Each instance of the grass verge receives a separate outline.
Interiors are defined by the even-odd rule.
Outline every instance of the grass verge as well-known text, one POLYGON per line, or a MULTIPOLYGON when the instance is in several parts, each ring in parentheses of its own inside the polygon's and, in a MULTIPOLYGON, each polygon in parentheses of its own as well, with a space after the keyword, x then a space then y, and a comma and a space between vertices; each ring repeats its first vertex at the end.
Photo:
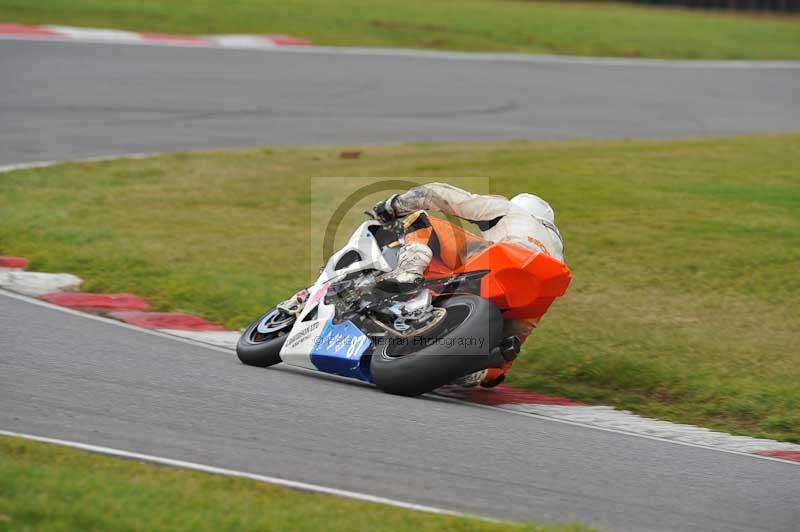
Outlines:
POLYGON ((0 21, 28 23, 54 23, 93 27, 108 27, 139 31, 196 34, 227 33, 287 33, 310 38, 318 45, 335 45, 428 48, 471 51, 493 51, 635 57, 679 58, 800 59, 800 20, 795 17, 770 17, 670 8, 658 8, 601 2, 597 3, 478 0, 372 0, 367 3, 360 0, 288 0, 274 1, 230 0, 223 5, 216 0, 114 0, 0 0, 0 21))
POLYGON ((217 531, 224 530, 305 531, 328 530, 332 531, 375 530, 398 531, 486 531, 515 530, 534 532, 577 532, 590 530, 578 525, 497 524, 477 519, 435 515, 325 495, 311 494, 253 481, 164 467, 104 456, 0 435, 0 530, 66 531, 71 530, 171 530, 217 531))
POLYGON ((576 277, 567 295, 552 307, 511 373, 510 384, 632 410, 641 414, 781 440, 800 441, 800 276, 800 199, 797 170, 800 159, 800 134, 668 141, 509 142, 368 146, 359 159, 340 159, 336 148, 257 149, 166 155, 150 159, 65 165, 0 174, 0 253, 28 256, 33 270, 71 272, 87 279, 86 290, 129 291, 148 297, 158 309, 195 312, 232 327, 242 327, 262 311, 312 280, 310 236, 309 212, 342 200, 333 192, 311 195, 310 179, 321 176, 413 176, 444 180, 449 176, 491 177, 492 191, 506 195, 532 190, 553 202, 566 243, 566 258, 576 277))

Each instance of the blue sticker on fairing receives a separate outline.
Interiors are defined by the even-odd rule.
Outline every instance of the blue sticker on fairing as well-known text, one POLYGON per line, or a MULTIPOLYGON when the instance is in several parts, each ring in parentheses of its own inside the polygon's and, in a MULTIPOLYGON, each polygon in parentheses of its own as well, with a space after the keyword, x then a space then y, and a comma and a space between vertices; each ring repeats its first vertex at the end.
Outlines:
POLYGON ((329 321, 323 329, 313 347, 310 355, 311 361, 318 370, 339 375, 371 382, 368 365, 362 363, 362 355, 372 346, 369 338, 365 335, 350 321, 345 321, 339 324, 329 321))

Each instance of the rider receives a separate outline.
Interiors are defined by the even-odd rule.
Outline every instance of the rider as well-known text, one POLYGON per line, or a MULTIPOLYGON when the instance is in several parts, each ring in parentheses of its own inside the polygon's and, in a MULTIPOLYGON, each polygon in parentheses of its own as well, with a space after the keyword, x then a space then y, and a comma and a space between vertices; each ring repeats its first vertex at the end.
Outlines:
MULTIPOLYGON (((494 195, 478 195, 447 184, 431 183, 416 187, 402 194, 395 194, 375 205, 373 210, 380 221, 387 222, 420 210, 430 210, 452 215, 477 225, 484 239, 493 242, 509 242, 529 249, 535 253, 544 253, 563 262, 563 240, 554 222, 554 211, 548 203, 536 195, 525 193, 519 194, 510 199, 494 195)), ((470 237, 458 228, 439 219, 429 217, 427 225, 420 227, 412 223, 399 255, 397 269, 383 276, 383 283, 399 285, 419 283, 434 254, 446 267, 457 268, 470 253, 470 237)), ((507 362, 500 368, 493 368, 468 377, 462 384, 480 384, 485 387, 495 386, 503 381, 512 362, 507 362)), ((507 336, 515 335, 524 343, 539 320, 506 320, 503 331, 507 336)))

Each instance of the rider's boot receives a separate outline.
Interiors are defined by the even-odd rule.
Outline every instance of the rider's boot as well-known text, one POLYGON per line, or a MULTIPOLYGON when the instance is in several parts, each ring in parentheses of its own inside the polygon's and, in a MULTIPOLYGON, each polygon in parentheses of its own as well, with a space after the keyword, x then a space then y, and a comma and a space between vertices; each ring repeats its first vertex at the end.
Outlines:
POLYGON ((486 388, 492 388, 504 382, 507 374, 513 363, 512 361, 508 361, 498 368, 490 368, 483 376, 480 382, 481 387, 486 388))
POLYGON ((377 284, 378 288, 386 291, 395 292, 403 292, 411 290, 418 286, 423 278, 423 273, 429 264, 432 258, 432 251, 427 245, 417 242, 413 242, 404 246, 400 251, 398 255, 398 265, 393 271, 382 275, 377 284))
POLYGON ((451 384, 456 385, 463 387, 469 388, 477 386, 482 383, 486 376, 489 371, 485 369, 480 371, 472 373, 454 380, 451 384))

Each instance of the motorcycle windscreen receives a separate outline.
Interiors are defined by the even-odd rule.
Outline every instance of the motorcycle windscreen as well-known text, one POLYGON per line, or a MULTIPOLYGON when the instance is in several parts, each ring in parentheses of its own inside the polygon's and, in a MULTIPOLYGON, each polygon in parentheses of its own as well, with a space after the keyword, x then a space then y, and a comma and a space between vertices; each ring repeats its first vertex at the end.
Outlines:
POLYGON ((363 356, 371 346, 369 338, 365 335, 350 321, 345 321, 337 325, 329 320, 315 342, 310 354, 311 361, 318 370, 343 376, 371 382, 371 379, 367 357, 363 356))

